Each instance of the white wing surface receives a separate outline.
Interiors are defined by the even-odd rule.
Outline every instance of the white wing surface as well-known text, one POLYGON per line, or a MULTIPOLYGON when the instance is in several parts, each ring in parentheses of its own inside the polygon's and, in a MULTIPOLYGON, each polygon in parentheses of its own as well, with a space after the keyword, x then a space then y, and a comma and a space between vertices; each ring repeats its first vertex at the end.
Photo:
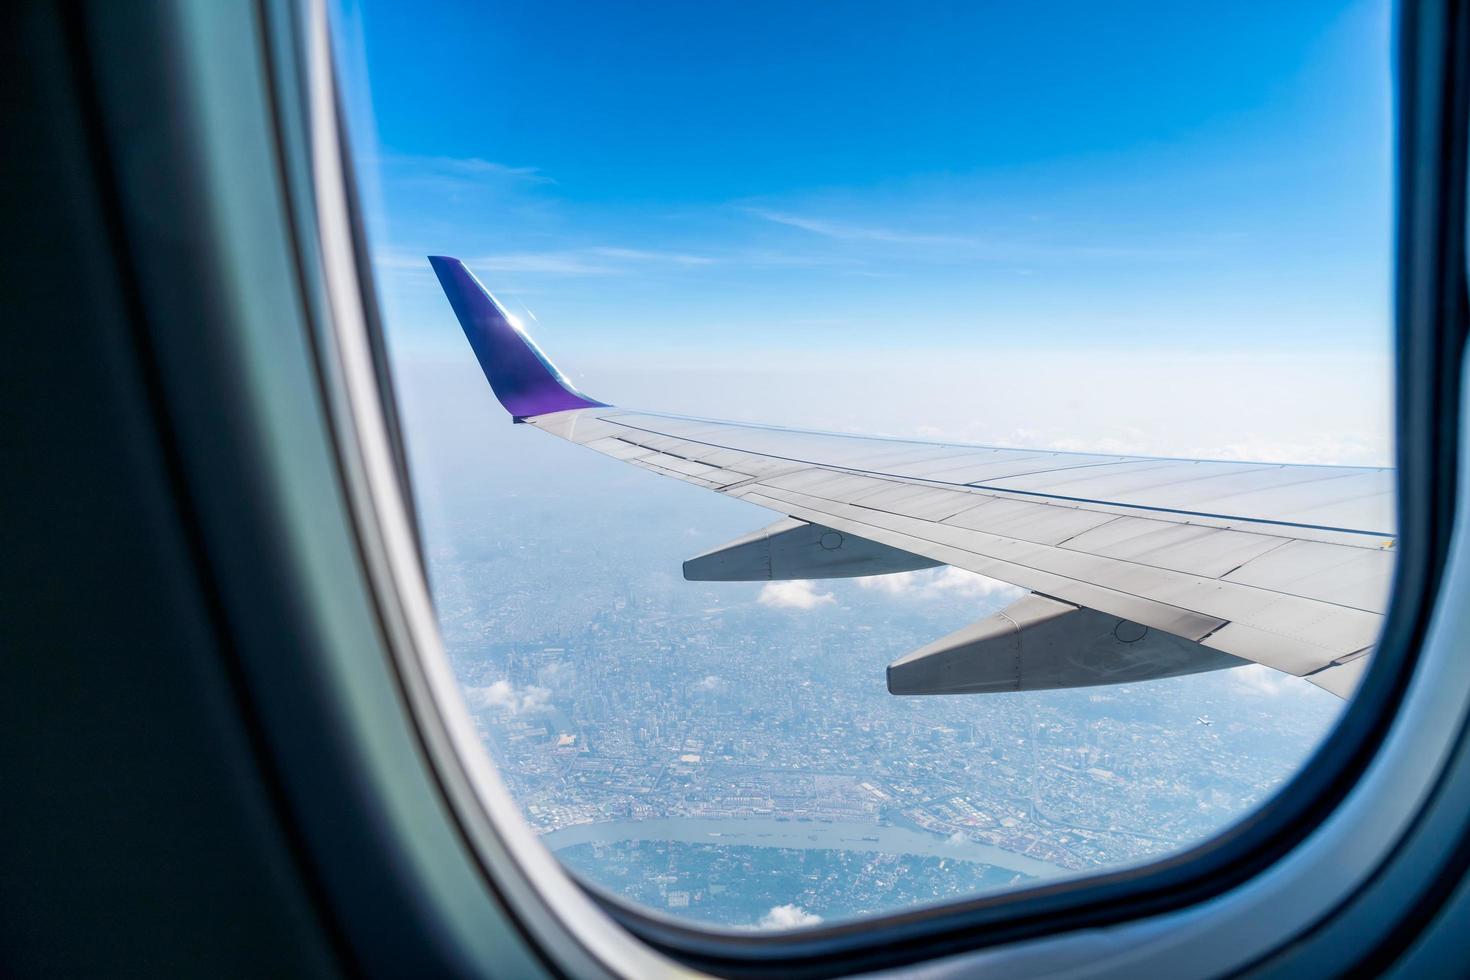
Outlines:
POLYGON ((649 471, 764 506, 792 520, 689 563, 714 578, 816 578, 949 564, 1036 592, 1063 613, 1079 610, 1103 614, 1050 620, 1051 640, 1020 617, 1002 615, 981 630, 990 646, 978 646, 973 627, 947 647, 945 671, 973 671, 977 659, 1003 659, 1004 682, 974 681, 916 689, 945 693, 1065 686, 1184 673, 1251 661, 1305 678, 1342 697, 1352 692, 1378 636, 1395 561, 1394 475, 1392 470, 1100 455, 908 441, 802 431, 623 410, 595 402, 570 387, 468 272, 455 259, 432 260, 496 394, 517 420, 649 471), (1190 645, 1196 666, 1181 667, 1180 654, 1142 666, 1082 664, 1085 630, 1109 632, 1106 642, 1118 650, 1153 629, 1190 645), (1056 622, 1077 624, 1059 633, 1056 622))

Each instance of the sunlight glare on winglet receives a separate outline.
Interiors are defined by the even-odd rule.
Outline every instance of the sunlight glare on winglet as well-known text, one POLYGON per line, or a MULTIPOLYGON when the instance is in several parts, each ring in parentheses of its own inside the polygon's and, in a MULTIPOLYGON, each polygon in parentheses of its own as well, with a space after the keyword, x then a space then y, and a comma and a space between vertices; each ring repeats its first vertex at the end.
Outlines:
POLYGON ((448 256, 430 256, 429 260, 460 323, 481 367, 497 398, 516 421, 545 414, 572 409, 608 406, 579 392, 551 362, 528 335, 519 320, 509 313, 459 260, 448 256))

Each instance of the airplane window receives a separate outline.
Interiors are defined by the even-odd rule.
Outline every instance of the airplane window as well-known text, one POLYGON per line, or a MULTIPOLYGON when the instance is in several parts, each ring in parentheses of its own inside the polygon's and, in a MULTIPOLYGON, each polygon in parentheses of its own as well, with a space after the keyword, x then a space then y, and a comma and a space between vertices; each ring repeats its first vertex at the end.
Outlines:
POLYGON ((412 4, 364 0, 337 10, 344 95, 440 629, 484 744, 541 840, 580 880, 657 916, 731 931, 803 929, 1134 865, 1191 848, 1244 818, 1307 766, 1370 664, 1397 552, 1392 462, 1390 9, 1384 0, 1195 6, 1172 4, 412 4))

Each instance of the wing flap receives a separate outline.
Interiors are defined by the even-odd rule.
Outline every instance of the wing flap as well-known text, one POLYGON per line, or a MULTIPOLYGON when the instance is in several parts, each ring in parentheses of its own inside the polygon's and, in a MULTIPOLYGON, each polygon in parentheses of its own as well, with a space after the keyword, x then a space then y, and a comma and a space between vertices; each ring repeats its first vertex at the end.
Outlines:
POLYGON ((1392 551, 1356 548, 1318 542, 1295 540, 1241 565, 1223 577, 1229 580, 1257 587, 1356 607, 1382 613, 1386 611, 1388 587, 1395 564, 1392 551))
POLYGON ((927 695, 1052 690, 1150 680, 1241 666, 1244 661, 1158 630, 1034 593, 1023 597, 1004 610, 928 645, 892 663, 887 670, 888 689, 895 694, 927 695))
POLYGON ((1285 537, 1143 518, 1119 517, 1062 543, 1066 549, 1213 578, 1221 577, 1250 561, 1293 540, 1285 537))
POLYGON ((869 576, 936 567, 942 563, 860 537, 792 518, 785 519, 688 560, 683 565, 684 578, 691 581, 778 581, 869 576))
POLYGON ((1327 691, 1343 698, 1349 697, 1356 688, 1369 663, 1369 657, 1364 656, 1342 663, 1335 663, 1317 672, 1307 676, 1307 680, 1327 691))

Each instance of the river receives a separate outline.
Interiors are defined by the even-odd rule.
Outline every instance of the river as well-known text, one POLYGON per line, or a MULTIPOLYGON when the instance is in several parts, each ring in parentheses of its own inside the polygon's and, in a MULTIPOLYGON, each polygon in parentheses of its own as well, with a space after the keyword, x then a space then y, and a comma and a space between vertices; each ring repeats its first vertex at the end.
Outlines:
POLYGON ((967 841, 959 842, 918 830, 851 822, 785 821, 769 818, 686 817, 620 821, 576 825, 545 834, 541 839, 553 852, 580 844, 631 841, 672 841, 686 843, 813 849, 832 849, 943 857, 977 862, 1037 877, 1054 877, 1070 873, 1059 866, 986 844, 967 841))

